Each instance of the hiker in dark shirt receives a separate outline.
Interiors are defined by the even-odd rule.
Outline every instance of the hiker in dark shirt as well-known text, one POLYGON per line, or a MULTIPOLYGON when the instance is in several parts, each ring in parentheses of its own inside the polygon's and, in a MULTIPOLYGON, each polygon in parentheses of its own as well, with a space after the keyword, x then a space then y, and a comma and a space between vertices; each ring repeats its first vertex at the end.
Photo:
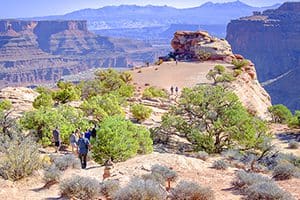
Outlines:
POLYGON ((172 86, 171 85, 170 92, 171 90, 171 95, 173 95, 174 91, 174 87, 172 86))
POLYGON ((92 138, 96 138, 96 134, 97 130, 96 131, 96 126, 95 124, 91 131, 91 136, 92 138))
POLYGON ((176 95, 178 95, 179 88, 178 90, 178 88, 177 85, 175 89, 176 95))
POLYGON ((52 133, 53 135, 53 139, 55 146, 56 150, 55 148, 55 153, 57 153, 59 151, 61 143, 60 134, 59 128, 57 126, 56 129, 54 129, 52 133))
POLYGON ((84 138, 88 138, 86 139, 90 140, 91 134, 91 130, 89 129, 87 129, 84 136, 86 137, 84 138))
POLYGON ((77 143, 79 159, 80 159, 82 169, 85 169, 87 165, 87 156, 88 152, 90 149, 90 143, 88 139, 86 138, 84 138, 84 133, 82 133, 84 132, 80 133, 80 137, 77 143))

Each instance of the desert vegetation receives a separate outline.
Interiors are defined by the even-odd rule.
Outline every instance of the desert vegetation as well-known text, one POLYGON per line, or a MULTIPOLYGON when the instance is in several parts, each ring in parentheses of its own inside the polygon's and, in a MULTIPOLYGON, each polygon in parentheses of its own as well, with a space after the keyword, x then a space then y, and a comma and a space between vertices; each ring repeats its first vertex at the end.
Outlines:
MULTIPOLYGON (((70 133, 79 127, 84 130, 94 125, 98 126, 96 137, 91 139, 92 148, 89 158, 101 165, 105 165, 107 161, 118 162, 123 162, 140 154, 151 154, 155 148, 160 148, 170 141, 172 135, 183 137, 191 146, 191 150, 187 152, 181 151, 179 145, 177 151, 208 164, 209 168, 217 173, 228 172, 228 168, 240 168, 231 185, 248 199, 288 199, 293 197, 277 185, 277 181, 288 180, 299 177, 300 158, 296 156, 278 152, 273 145, 267 122, 260 119, 249 113, 239 100, 238 96, 231 91, 225 85, 234 80, 237 76, 229 72, 221 65, 217 65, 206 75, 207 79, 213 80, 212 84, 199 85, 191 88, 183 88, 176 101, 171 101, 167 91, 154 87, 147 87, 142 93, 138 93, 131 82, 133 76, 127 72, 118 72, 112 69, 96 72, 95 79, 77 84, 59 81, 56 89, 37 88, 39 95, 33 103, 34 110, 26 112, 18 119, 10 117, 12 106, 9 101, 0 101, 0 127, 2 147, 0 147, 0 176, 6 179, 16 181, 32 175, 38 170, 42 171, 42 180, 45 184, 43 188, 48 188, 58 183, 61 196, 66 198, 81 199, 98 199, 103 196, 109 199, 123 200, 136 199, 193 199, 208 200, 217 199, 213 189, 189 180, 184 180, 176 170, 166 165, 154 164, 148 169, 148 173, 134 177, 125 185, 112 178, 101 182, 97 179, 81 176, 75 176, 64 178, 64 174, 71 170, 76 170, 80 168, 79 159, 72 154, 62 155, 41 155, 39 151, 41 147, 48 147, 52 145, 52 131, 56 126, 60 126, 61 138, 64 145, 68 145, 70 133), (145 120, 151 116, 152 110, 149 105, 145 106, 142 102, 160 102, 169 100, 171 105, 163 113, 161 123, 151 129, 143 125, 145 120), (75 101, 78 106, 71 106, 75 101), (261 171, 268 175, 260 175, 261 171)), ((285 107, 281 105, 276 105, 269 108, 273 122, 287 124, 292 127, 299 127, 298 110, 293 114, 285 107)), ((297 140, 291 140, 288 145, 289 149, 296 149, 300 146, 297 140)), ((236 71, 243 67, 236 67, 236 71)), ((236 65, 242 66, 243 62, 236 65)))

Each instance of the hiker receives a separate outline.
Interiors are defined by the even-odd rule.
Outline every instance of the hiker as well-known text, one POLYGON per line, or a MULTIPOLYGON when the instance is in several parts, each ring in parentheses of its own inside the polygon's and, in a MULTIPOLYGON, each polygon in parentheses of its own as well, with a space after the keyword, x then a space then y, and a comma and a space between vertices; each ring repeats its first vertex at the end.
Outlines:
POLYGON ((90 149, 90 143, 88 139, 86 138, 84 138, 84 133, 82 132, 79 137, 80 137, 77 143, 78 153, 81 164, 82 169, 85 169, 87 165, 87 156, 88 152, 90 149))
POLYGON ((171 85, 170 92, 171 90, 171 95, 173 95, 174 91, 174 87, 172 86, 171 85))
POLYGON ((96 134, 97 130, 96 131, 96 126, 95 124, 91 131, 91 136, 92 138, 96 138, 96 134))
POLYGON ((178 95, 179 88, 178 90, 178 88, 177 85, 175 89, 176 95, 178 95))
POLYGON ((87 129, 84 136, 86 138, 89 140, 90 140, 91 134, 91 130, 89 129, 87 129))
POLYGON ((53 133, 53 139, 55 146, 55 153, 57 153, 59 151, 61 143, 60 132, 58 127, 57 127, 53 130, 52 135, 53 133))
POLYGON ((76 130, 75 132, 74 130, 70 136, 70 144, 72 148, 72 153, 76 155, 77 153, 77 139, 76 130))

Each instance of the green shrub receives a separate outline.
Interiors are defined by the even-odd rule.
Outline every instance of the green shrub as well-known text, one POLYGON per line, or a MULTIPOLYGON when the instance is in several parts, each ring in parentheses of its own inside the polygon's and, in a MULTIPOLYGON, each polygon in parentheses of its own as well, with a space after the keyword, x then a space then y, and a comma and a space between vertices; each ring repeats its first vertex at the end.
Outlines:
POLYGON ((51 94, 41 93, 43 94, 41 94, 35 99, 33 103, 33 107, 37 109, 43 106, 44 107, 52 107, 54 103, 52 99, 52 98, 51 94))
POLYGON ((281 104, 277 104, 279 105, 276 105, 269 107, 269 110, 272 115, 272 118, 273 122, 278 123, 288 123, 291 118, 292 118, 292 114, 290 110, 285 106, 281 104))
POLYGON ((151 87, 146 88, 143 92, 142 97, 147 99, 148 98, 167 98, 168 96, 167 92, 165 90, 161 89, 151 86, 151 87))
POLYGON ((171 199, 174 200, 214 200, 215 198, 213 191, 209 188, 201 186, 196 183, 192 182, 182 181, 171 191, 171 199))
POLYGON ((240 69, 248 65, 249 65, 249 61, 244 59, 243 60, 237 59, 233 59, 232 62, 233 66, 234 64, 234 69, 240 69))
POLYGON ((212 167, 215 169, 222 170, 226 170, 227 169, 229 164, 224 160, 217 160, 213 162, 212 167))
POLYGON ((109 116, 120 115, 125 116, 124 111, 121 106, 120 103, 118 96, 111 94, 106 94, 102 96, 94 96, 89 99, 85 100, 81 106, 81 109, 85 112, 87 116, 93 116, 96 120, 100 122, 105 118, 109 116))
POLYGON ((39 147, 35 141, 31 137, 22 135, 21 133, 16 133, 10 138, 1 134, 0 143, 1 141, 0 150, 1 154, 0 167, 0 175, 5 179, 16 181, 28 176, 32 174, 36 170, 40 168, 42 164, 40 160, 39 147))
POLYGON ((68 168, 79 169, 81 168, 81 165, 79 159, 72 154, 65 154, 67 155, 57 156, 52 157, 52 161, 53 163, 59 170, 64 171, 68 169, 68 168))
POLYGON ((52 99, 60 103, 64 104, 71 101, 78 100, 80 99, 81 95, 81 90, 78 88, 73 84, 69 82, 58 81, 57 85, 59 89, 59 90, 56 91, 52 93, 52 99))
POLYGON ((117 191, 121 189, 120 186, 120 185, 119 181, 115 180, 107 180, 103 182, 102 181, 100 188, 101 193, 107 198, 109 198, 113 196, 117 191))
POLYGON ((139 121, 143 121, 149 118, 150 117, 152 113, 152 109, 141 104, 133 104, 130 109, 130 111, 133 115, 133 117, 139 121))
POLYGON ((242 74, 243 71, 240 69, 234 69, 233 74, 234 77, 237 77, 242 74))
POLYGON ((152 152, 153 149, 152 144, 153 143, 150 137, 150 133, 145 127, 134 125, 132 122, 121 117, 116 116, 114 117, 107 117, 100 125, 101 129, 98 130, 96 139, 92 141, 92 155, 96 162, 103 164, 107 160, 111 159, 116 162, 125 160, 139 153, 144 154, 152 152))
POLYGON ((79 109, 77 109, 67 105, 62 105, 55 108, 50 108, 42 107, 36 110, 27 112, 23 115, 20 121, 21 126, 26 130, 30 130, 39 140, 44 146, 51 144, 52 136, 52 132, 57 125, 60 129, 60 135, 63 143, 69 144, 69 137, 72 131, 74 131, 77 127, 81 127, 83 129, 90 127, 90 124, 86 118, 84 118, 83 112, 79 109))
POLYGON ((62 197, 72 199, 98 199, 100 195, 100 189, 99 191, 100 186, 100 182, 96 180, 89 177, 74 176, 72 177, 62 181, 59 186, 61 195, 62 197))
POLYGON ((200 159, 204 161, 205 161, 209 158, 209 154, 204 151, 200 151, 196 153, 196 158, 200 159))
POLYGON ((275 178, 277 180, 286 180, 292 178, 296 172, 296 170, 295 166, 289 163, 281 163, 279 164, 275 167, 272 176, 273 174, 273 178, 275 178))
POLYGON ((146 180, 139 178, 134 178, 129 182, 127 186, 121 189, 113 195, 112 199, 115 200, 162 200, 166 199, 167 195, 167 193, 157 182, 150 180, 146 180))
POLYGON ((246 199, 249 200, 293 200, 294 198, 287 192, 281 189, 273 182, 260 182, 250 186, 246 191, 247 196, 246 199))
POLYGON ((289 142, 288 147, 291 149, 298 149, 300 145, 298 144, 300 143, 294 140, 293 140, 289 142))

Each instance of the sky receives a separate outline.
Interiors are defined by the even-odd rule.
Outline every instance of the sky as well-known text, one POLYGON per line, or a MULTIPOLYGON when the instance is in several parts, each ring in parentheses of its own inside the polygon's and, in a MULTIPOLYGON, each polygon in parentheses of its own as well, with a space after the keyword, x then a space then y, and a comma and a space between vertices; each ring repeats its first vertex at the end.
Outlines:
MULTIPOLYGON (((166 5, 179 8, 195 7, 200 5, 208 1, 215 2, 223 2, 234 1, 232 0, 0 0, 0 18, 11 18, 34 17, 38 16, 59 15, 64 14, 70 12, 81 9, 88 8, 98 8, 110 5, 134 4, 139 5, 166 5)), ((282 3, 288 0, 241 0, 241 1, 250 5, 258 7, 265 6, 269 6, 278 3, 282 3)))

